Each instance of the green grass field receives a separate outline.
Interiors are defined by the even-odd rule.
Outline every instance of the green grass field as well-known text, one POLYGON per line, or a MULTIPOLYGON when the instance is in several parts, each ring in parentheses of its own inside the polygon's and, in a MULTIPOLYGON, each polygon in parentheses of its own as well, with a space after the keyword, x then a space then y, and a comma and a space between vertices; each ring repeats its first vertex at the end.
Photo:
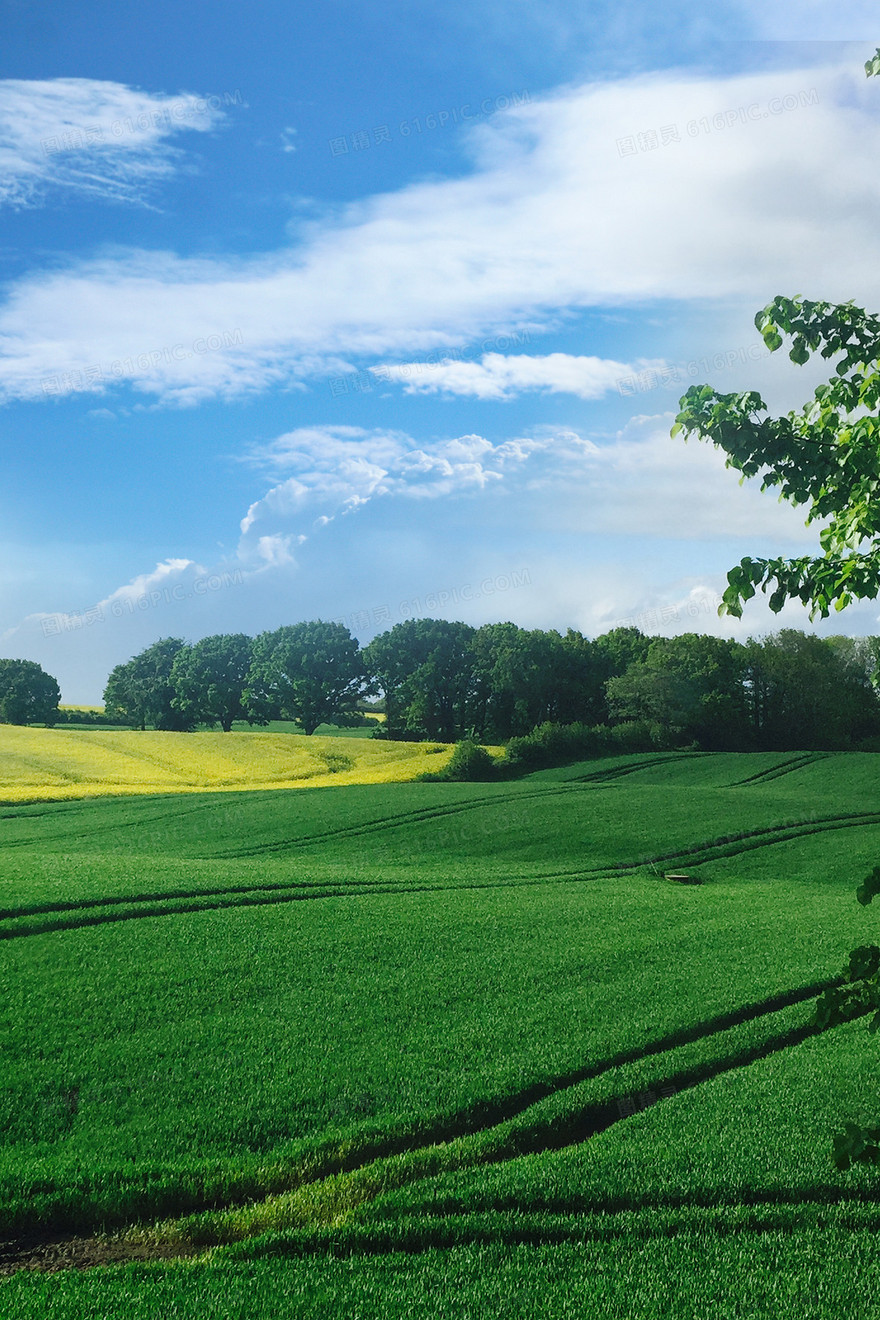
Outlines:
POLYGON ((850 947, 876 940, 877 914, 855 902, 856 882, 880 861, 880 759, 868 754, 665 754, 592 761, 499 784, 396 783, 0 805, 0 954, 3 984, 0 1179, 0 1313, 15 1317, 404 1317, 845 1317, 880 1317, 880 1173, 861 1166, 843 1174, 830 1161, 831 1137, 842 1121, 880 1117, 879 1048, 862 1021, 819 1033, 810 1024, 816 997, 839 973, 850 947), (702 877, 702 885, 669 884, 663 873, 683 869, 702 877))

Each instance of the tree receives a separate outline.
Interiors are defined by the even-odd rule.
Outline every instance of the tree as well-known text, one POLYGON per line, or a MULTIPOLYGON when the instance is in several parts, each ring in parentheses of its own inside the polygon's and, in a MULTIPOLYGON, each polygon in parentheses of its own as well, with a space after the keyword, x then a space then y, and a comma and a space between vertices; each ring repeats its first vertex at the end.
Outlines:
POLYGON ((233 721, 247 718, 243 698, 252 658, 252 641, 248 636, 241 634, 209 636, 177 652, 170 671, 170 680, 174 690, 170 706, 195 723, 219 724, 224 732, 230 732, 233 721))
POLYGON ((843 664, 855 675, 867 682, 876 695, 880 689, 880 637, 876 636, 854 637, 835 635, 826 639, 827 644, 833 648, 843 664))
POLYGON ((863 649, 853 638, 824 639, 792 629, 785 629, 760 641, 750 640, 746 647, 748 719, 754 746, 769 750, 820 749, 844 749, 875 732, 880 708, 865 667, 863 649))
POLYGON ((624 674, 609 679, 606 688, 609 716, 613 723, 640 723, 649 727, 652 746, 672 747, 685 740, 684 730, 691 716, 694 702, 687 684, 677 675, 643 661, 633 663, 624 674))
POLYGON ((364 657, 368 669, 385 693, 389 737, 405 732, 449 743, 474 733, 475 714, 484 708, 485 692, 479 701, 475 655, 472 644, 476 630, 468 624, 444 620, 412 619, 396 625, 376 638, 365 648, 364 657))
POLYGON ((698 634, 684 634, 673 638, 657 638, 651 641, 644 660, 632 663, 624 674, 611 678, 606 684, 609 706, 614 717, 623 721, 645 721, 653 728, 656 741, 668 746, 696 741, 705 749, 740 748, 746 739, 742 648, 732 641, 698 634))
POLYGON ((298 720, 306 734, 311 735, 321 723, 331 723, 345 727, 355 727, 363 720, 355 708, 359 698, 370 692, 370 685, 358 644, 344 625, 320 620, 285 626, 257 637, 253 643, 252 661, 244 692, 244 707, 248 718, 260 723, 275 718, 298 720))
POLYGON ((472 637, 471 646, 475 659, 475 706, 474 727, 483 737, 501 740, 524 735, 542 723, 597 722, 604 711, 602 680, 592 643, 571 629, 564 637, 556 631, 525 630, 509 622, 482 626, 472 637))
POLYGON ((103 694, 105 714, 112 720, 130 724, 142 730, 146 728, 146 711, 143 695, 136 683, 132 667, 133 661, 114 666, 110 673, 103 694))
POLYGON ((597 667, 597 679, 599 686, 599 700, 596 706, 594 723, 607 723, 614 718, 608 704, 608 680, 624 674, 632 664, 645 660, 652 640, 635 627, 618 627, 596 638, 592 644, 593 652, 597 667))
MULTIPOLYGON (((614 632, 629 633, 642 637, 637 628, 616 630, 592 640, 569 628, 563 639, 565 687, 560 699, 559 718, 562 723, 583 723, 589 725, 605 724, 608 720, 606 689, 607 680, 616 670, 614 632), (608 638, 612 638, 609 649, 608 638)), ((647 645, 649 639, 641 638, 647 645)))
POLYGON ((110 716, 144 730, 148 723, 158 730, 189 731, 194 725, 194 721, 172 705, 175 691, 171 676, 173 665, 178 654, 186 646, 182 639, 166 638, 158 641, 124 664, 118 665, 111 671, 104 693, 105 712, 110 716))
POLYGON ((778 487, 784 500, 809 506, 806 522, 828 519, 819 539, 823 555, 786 560, 744 558, 729 574, 722 608, 738 617, 758 586, 765 592, 773 585, 768 605, 775 613, 792 597, 810 606, 810 617, 827 617, 832 605, 839 611, 855 599, 874 598, 880 590, 880 426, 880 319, 849 303, 841 305, 778 296, 754 317, 771 353, 782 345, 784 334, 791 338, 790 360, 803 365, 816 350, 826 359, 837 358, 834 375, 815 389, 812 401, 780 418, 760 417, 768 408, 757 391, 721 394, 708 385, 691 387, 682 398, 672 434, 694 435, 713 443, 727 453, 727 463, 748 477, 762 475, 762 489, 778 487))
POLYGON ((603 675, 604 680, 625 673, 631 663, 642 661, 646 658, 652 639, 644 634, 637 627, 617 627, 598 637, 594 644, 598 655, 602 657, 603 675))
POLYGON ((60 691, 57 681, 33 661, 3 658, 0 662, 0 722, 19 725, 37 723, 54 724, 57 717, 60 691))

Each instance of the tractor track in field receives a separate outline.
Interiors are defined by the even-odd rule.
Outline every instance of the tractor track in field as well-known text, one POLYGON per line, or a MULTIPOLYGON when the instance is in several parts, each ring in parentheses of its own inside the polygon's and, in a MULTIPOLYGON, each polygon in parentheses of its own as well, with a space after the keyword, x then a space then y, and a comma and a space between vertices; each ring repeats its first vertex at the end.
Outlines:
POLYGON ((731 788, 751 786, 768 782, 791 774, 828 758, 835 754, 830 752, 809 752, 791 758, 748 777, 730 784, 731 788))
POLYGON ((0 1277, 26 1272, 54 1273, 65 1270, 83 1270, 101 1266, 188 1258, 197 1254, 197 1249, 134 1243, 110 1237, 70 1235, 66 1236, 48 1236, 33 1234, 19 1238, 0 1239, 0 1277))
MULTIPOLYGON (((659 865, 699 865, 824 832, 880 825, 880 811, 843 814, 781 823, 708 840, 673 851, 631 861, 492 880, 413 886, 377 880, 306 880, 146 893, 0 910, 0 922, 19 922, 0 931, 2 940, 134 919, 326 898, 492 889, 618 878, 659 865), (47 917, 47 921, 23 923, 26 918, 47 917)), ((525 1087, 511 1096, 487 1100, 452 1115, 356 1149, 347 1160, 306 1178, 300 1170, 292 1173, 292 1188, 340 1174, 355 1174, 390 1156, 422 1151, 457 1138, 478 1137, 536 1105, 616 1068, 663 1056, 680 1046, 717 1036, 721 1053, 711 1060, 662 1072, 664 1084, 678 1095, 788 1049, 827 1030, 808 1022, 735 1049, 725 1031, 808 1001, 840 981, 839 977, 796 988, 675 1031, 656 1041, 525 1087)), ((102 1235, 84 1225, 78 1230, 0 1234, 0 1274, 83 1270, 105 1265, 193 1258, 210 1248, 185 1241, 102 1235)), ((481 1226, 480 1211, 450 1226, 428 1209, 413 1212, 412 1217, 366 1227, 354 1223, 349 1239, 334 1240, 324 1228, 304 1229, 289 1250, 304 1254, 326 1254, 337 1249, 357 1254, 380 1250, 416 1251, 457 1241, 556 1241, 546 1228, 524 1229, 481 1226)), ((623 777, 662 763, 655 758, 520 793, 501 793, 335 828, 329 831, 186 860, 207 861, 254 857, 431 822, 487 806, 610 787, 623 777)), ((524 1155, 564 1149, 601 1134, 644 1111, 623 1113, 617 1100, 593 1103, 525 1131, 519 1147, 474 1162, 485 1167, 524 1155)), ((730 1206, 807 1204, 821 1206, 848 1199, 876 1209, 880 1228, 880 1202, 857 1190, 850 1192, 824 1184, 809 1193, 745 1193, 730 1206)), ((724 788, 760 785, 808 767, 833 753, 812 753, 792 757, 724 788)), ((654 1203, 635 1194, 592 1203, 588 1209, 607 1215, 652 1207, 654 1203)), ((718 1197, 660 1197, 659 1207, 719 1207, 718 1197)), ((210 811, 211 804, 201 804, 145 817, 138 825, 210 811)), ((584 1208, 548 1200, 546 1213, 561 1217, 589 1213, 584 1208)), ((219 1208, 254 1204, 252 1196, 219 1208)), ((1 846, 33 845, 34 840, 15 840, 1 846)), ((663 763, 689 759, 683 755, 669 755, 663 763)), ((118 824, 87 831, 120 830, 118 824)), ((498 1204, 485 1215, 512 1207, 498 1204)), ((676 898, 675 886, 662 886, 676 898)), ((69 832, 55 838, 78 837, 69 832)))
MULTIPOLYGON (((0 839, 0 850, 34 846, 35 842, 79 841, 85 832, 81 829, 69 829, 53 834, 41 834, 39 841, 32 838, 0 839)), ((193 806, 181 807, 172 812, 166 811, 137 819, 134 824, 138 826, 168 821, 169 816, 175 820, 211 809, 205 803, 193 806)), ((74 813, 81 810, 92 810, 95 802, 106 802, 107 798, 84 798, 68 802, 23 804, 24 806, 35 805, 46 805, 74 813)), ((118 832, 128 827, 132 822, 117 822, 105 825, 94 825, 90 822, 87 829, 88 836, 118 832)), ((48 810, 25 814, 17 812, 5 814, 1 819, 28 820, 42 818, 55 813, 48 810)), ((133 794, 129 796, 112 796, 112 802, 134 803, 150 796, 133 794)), ((168 793, 167 797, 172 798, 181 794, 168 793)))
MULTIPOLYGON (((248 848, 224 850, 209 854, 191 856, 185 860, 200 861, 232 860, 252 858, 339 841, 356 839, 419 824, 440 821, 496 805, 502 807, 537 798, 580 794, 585 786, 594 791, 613 784, 618 776, 586 785, 576 781, 525 794, 501 794, 470 799, 460 803, 434 806, 336 828, 322 832, 269 841, 248 848)), ((725 843, 767 831, 802 827, 811 823, 824 828, 824 822, 843 821, 874 823, 874 817, 880 819, 880 813, 864 812, 819 818, 814 816, 808 821, 796 821, 762 827, 758 831, 744 832, 695 845, 690 851, 698 851, 720 842, 725 843)), ((620 864, 625 869, 686 854, 680 851, 646 858, 643 862, 620 864)), ((590 871, 610 871, 616 869, 613 863, 590 871)), ((579 868, 571 874, 583 874, 583 868, 579 868)))
POLYGON ((347 839, 355 839, 381 832, 444 819, 495 805, 503 806, 544 797, 557 797, 581 792, 579 785, 559 784, 522 793, 503 793, 473 797, 458 803, 435 805, 335 828, 312 834, 296 836, 281 840, 271 840, 248 848, 223 850, 195 860, 220 860, 258 857, 277 852, 347 839))
MULTIPOLYGON (((796 988, 674 1031, 652 1043, 602 1059, 591 1065, 530 1086, 502 1100, 482 1102, 411 1132, 370 1144, 304 1178, 300 1170, 292 1173, 291 1189, 342 1174, 356 1175, 380 1161, 400 1154, 424 1152, 458 1138, 477 1137, 523 1113, 536 1104, 619 1067, 662 1055, 683 1045, 711 1037, 807 1001, 841 981, 839 977, 796 988)), ((192 1258, 209 1250, 213 1244, 146 1232, 138 1239, 122 1229, 115 1233, 29 1232, 0 1239, 0 1276, 26 1271, 51 1272, 125 1263, 192 1258)), ((544 1123, 506 1150, 494 1151, 466 1166, 474 1168, 579 1144, 636 1115, 622 1111, 617 1101, 591 1104, 558 1120, 544 1123)), ((727 1072, 738 1070, 833 1028, 807 1023, 706 1062, 663 1074, 667 1085, 680 1095, 727 1072)), ((587 1210, 609 1212, 639 1208, 639 1199, 621 1197, 605 1203, 591 1203, 587 1210)), ((314 1233, 302 1232, 301 1250, 324 1253, 320 1223, 314 1233)), ((578 1207, 547 1205, 549 1213, 577 1213, 578 1207)), ((250 1198, 229 1201, 225 1208, 261 1203, 250 1198)), ((422 1227, 431 1220, 431 1212, 422 1212, 415 1218, 422 1227)), ((431 1174, 415 1169, 410 1185, 431 1174)), ((357 1205, 375 1199, 375 1195, 361 1197, 357 1205)), ((691 1205, 693 1198, 682 1198, 682 1205, 691 1205)), ((393 1232, 393 1219, 386 1227, 393 1232)))
MULTIPOLYGON (((476 810, 496 804, 502 806, 543 797, 555 797, 582 792, 584 788, 599 788, 612 785, 621 778, 659 765, 702 757, 713 757, 715 753, 689 753, 650 756, 628 764, 599 770, 568 780, 519 792, 511 791, 472 797, 459 803, 427 805, 404 813, 379 817, 314 833, 271 840, 244 848, 232 848, 206 854, 192 854, 187 860, 231 860, 262 856, 287 849, 304 848, 340 839, 353 838, 476 810)), ((144 817, 132 823, 137 825, 163 822, 170 817, 175 820, 212 809, 217 803, 195 805, 144 817)), ((81 837, 81 831, 70 829, 53 834, 42 834, 39 842, 54 842, 81 837)), ((0 849, 33 846, 32 838, 0 839, 0 849)), ((117 832, 124 827, 117 823, 87 828, 89 835, 117 832)), ((90 798, 68 803, 47 804, 74 811, 90 804, 90 798)), ((21 816, 16 812, 8 812, 1 819, 31 819, 31 815, 21 816)), ((175 794, 173 789, 160 797, 174 798, 175 794)), ((37 814, 42 817, 51 813, 44 811, 37 814)), ((209 794, 215 791, 207 787, 204 792, 209 794)))
MULTIPOLYGON (((318 845, 332 841, 357 838, 466 813, 494 805, 502 806, 543 797, 554 797, 612 786, 624 777, 658 766, 717 755, 708 753, 677 753, 648 757, 638 761, 593 772, 565 781, 521 792, 502 792, 474 797, 459 803, 439 804, 312 833, 271 840, 248 847, 224 849, 207 854, 192 854, 185 860, 202 861, 247 859, 318 845)), ((776 779, 833 755, 827 752, 802 754, 739 781, 718 787, 743 787, 776 779)), ((132 823, 138 826, 180 819, 210 810, 218 804, 198 804, 143 817, 132 823)), ((81 838, 82 830, 69 829, 52 834, 42 834, 40 842, 56 842, 81 838)), ((33 846, 33 838, 0 839, 0 850, 33 846)), ((88 835, 119 832, 125 826, 113 824, 88 827, 88 835)), ((91 802, 88 798, 70 803, 49 804, 74 811, 91 802)), ((15 811, 4 813, 0 819, 31 819, 31 815, 21 816, 15 811)), ((177 796, 172 787, 167 794, 159 794, 163 799, 177 796)), ((43 817, 51 813, 44 811, 36 814, 43 817)), ((210 794, 215 791, 207 787, 203 792, 210 794)))
POLYGON ((851 814, 763 827, 734 836, 723 836, 665 853, 618 863, 536 873, 486 881, 469 880, 442 884, 402 884, 356 879, 339 882, 316 880, 279 881, 275 883, 107 897, 66 903, 33 905, 0 911, 0 922, 17 923, 0 927, 0 941, 131 920, 241 907, 265 906, 323 898, 354 898, 393 894, 415 894, 541 886, 553 881, 574 883, 622 876, 662 865, 686 864, 697 867, 764 847, 774 846, 824 832, 880 825, 880 812, 851 814), (44 917, 42 921, 25 922, 28 917, 44 917))
POLYGON ((574 1243, 619 1241, 630 1250, 634 1239, 656 1243, 658 1236, 690 1238, 694 1235, 792 1233, 791 1209, 798 1208, 813 1226, 822 1227, 822 1212, 841 1202, 850 1207, 849 1218, 860 1231, 880 1229, 880 1202, 866 1195, 822 1188, 810 1196, 797 1189, 786 1189, 778 1194, 744 1197, 741 1203, 715 1198, 703 1205, 699 1198, 639 1203, 639 1212, 676 1212, 676 1222, 659 1228, 652 1220, 639 1225, 632 1223, 633 1208, 595 1212, 582 1210, 532 1211, 517 1216, 517 1223, 511 1224, 509 1213, 480 1211, 440 1218, 428 1212, 384 1226, 349 1227, 343 1235, 337 1229, 289 1236, 263 1253, 286 1258, 321 1257, 335 1259, 382 1256, 395 1253, 414 1258, 424 1253, 477 1245, 538 1246, 574 1243), (743 1206, 753 1213, 743 1221, 743 1206), (693 1211, 703 1212, 699 1221, 693 1211))
POLYGON ((714 755, 714 753, 688 752, 658 755, 635 762, 573 777, 562 782, 570 784, 582 784, 612 782, 623 777, 657 766, 714 755))
MULTIPOLYGON (((572 874, 572 879, 578 874, 588 877, 594 875, 617 875, 662 864, 686 862, 692 865, 702 865, 757 849, 808 837, 815 834, 843 829, 868 827, 880 824, 880 812, 866 812, 797 821, 764 827, 730 836, 720 836, 716 839, 630 862, 604 865, 593 872, 582 871, 572 874)), ((545 879, 565 877, 566 871, 545 874, 545 879)))
MULTIPOLYGON (((247 848, 236 848, 204 854, 189 854, 185 860, 208 861, 257 857, 288 848, 301 847, 333 841, 338 838, 353 837, 395 827, 475 809, 494 804, 504 804, 537 797, 556 796, 581 791, 579 785, 562 783, 520 794, 514 793, 499 793, 448 805, 439 804, 331 829, 281 840, 275 839, 247 848)), ((226 804, 222 802, 195 805, 144 817, 131 823, 137 826, 180 819, 226 804)), ((41 834, 39 842, 74 841, 82 837, 83 830, 68 829, 54 834, 41 834)), ((0 850, 34 846, 34 838, 0 839, 0 850)), ((88 835, 118 832, 127 827, 116 822, 108 825, 88 827, 88 835)), ((71 804, 72 809, 90 805, 91 800, 87 799, 71 804)), ((0 819, 32 819, 10 813, 0 819)), ((255 792, 282 792, 286 790, 259 789, 255 792)), ((168 797, 180 796, 171 792, 168 797)), ((51 814, 41 811, 40 816, 51 814)), ((67 802, 57 805, 67 807, 67 802)))

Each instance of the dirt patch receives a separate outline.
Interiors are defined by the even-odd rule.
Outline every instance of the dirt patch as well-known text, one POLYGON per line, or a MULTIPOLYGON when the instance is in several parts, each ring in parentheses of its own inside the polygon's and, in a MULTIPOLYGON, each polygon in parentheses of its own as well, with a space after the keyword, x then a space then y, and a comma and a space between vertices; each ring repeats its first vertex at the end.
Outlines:
POLYGON ((82 1270, 102 1265, 181 1258, 198 1254, 195 1248, 188 1250, 181 1243, 175 1246, 128 1241, 122 1238, 77 1236, 50 1238, 33 1236, 0 1241, 0 1276, 7 1276, 23 1270, 46 1272, 75 1269, 82 1270))

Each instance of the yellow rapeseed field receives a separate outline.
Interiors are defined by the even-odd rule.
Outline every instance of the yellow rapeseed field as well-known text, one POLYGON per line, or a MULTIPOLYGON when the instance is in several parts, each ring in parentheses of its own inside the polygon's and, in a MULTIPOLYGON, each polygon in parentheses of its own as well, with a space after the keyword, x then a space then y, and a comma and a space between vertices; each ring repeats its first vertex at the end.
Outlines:
POLYGON ((297 737, 286 734, 239 732, 185 733, 142 731, 43 729, 0 724, 0 802, 26 802, 113 795, 194 792, 396 782, 412 780, 425 771, 441 769, 453 751, 450 746, 433 743, 396 742, 337 737, 297 737))

